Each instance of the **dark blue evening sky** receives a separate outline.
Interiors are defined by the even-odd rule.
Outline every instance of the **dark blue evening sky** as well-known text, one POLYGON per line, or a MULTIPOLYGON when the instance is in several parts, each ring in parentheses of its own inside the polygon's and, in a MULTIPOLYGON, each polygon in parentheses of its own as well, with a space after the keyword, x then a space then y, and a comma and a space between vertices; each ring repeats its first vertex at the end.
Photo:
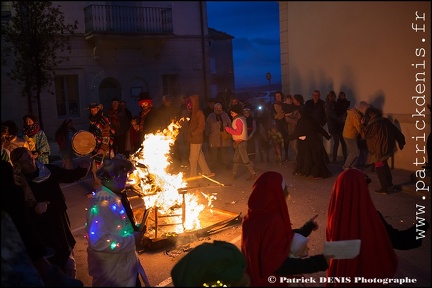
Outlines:
POLYGON ((268 85, 268 81, 265 76, 268 71, 272 74, 271 83, 281 83, 280 52, 279 15, 279 5, 277 1, 207 1, 208 26, 217 30, 234 36, 233 43, 234 70, 235 80, 235 88, 238 89, 244 87, 264 85, 268 85))

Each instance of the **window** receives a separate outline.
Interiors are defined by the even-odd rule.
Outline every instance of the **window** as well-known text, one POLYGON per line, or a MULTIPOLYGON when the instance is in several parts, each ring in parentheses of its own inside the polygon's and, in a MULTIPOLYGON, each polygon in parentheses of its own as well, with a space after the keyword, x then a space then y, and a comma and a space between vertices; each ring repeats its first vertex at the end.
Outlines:
POLYGON ((79 116, 79 108, 78 79, 78 75, 57 75, 55 78, 55 90, 57 110, 57 116, 62 117, 79 116))
POLYGON ((131 90, 131 98, 135 100, 136 101, 138 101, 139 97, 141 92, 143 92, 143 87, 132 87, 131 90))
POLYGON ((8 24, 11 17, 11 2, 9 1, 2 1, 1 4, 1 24, 8 24))
POLYGON ((176 97, 178 96, 180 92, 179 81, 179 75, 177 74, 164 74, 163 76, 162 74, 163 90, 163 95, 167 95, 168 94, 172 96, 172 97, 176 97))

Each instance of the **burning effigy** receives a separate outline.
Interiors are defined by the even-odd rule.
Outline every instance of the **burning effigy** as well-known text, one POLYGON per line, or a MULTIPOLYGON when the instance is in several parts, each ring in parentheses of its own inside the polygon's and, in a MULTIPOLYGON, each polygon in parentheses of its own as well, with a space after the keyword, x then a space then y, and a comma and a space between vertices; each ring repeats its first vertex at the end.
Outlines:
MULTIPOLYGON (((212 202, 217 196, 213 193, 207 194, 193 187, 188 187, 188 183, 183 172, 174 173, 170 166, 172 165, 171 154, 171 150, 181 127, 181 122, 186 119, 181 119, 180 121, 172 123, 166 128, 153 134, 146 134, 141 148, 134 154, 130 158, 136 169, 130 176, 129 181, 129 185, 133 186, 144 202, 146 212, 143 216, 142 225, 150 219, 153 221, 153 226, 147 225, 147 233, 149 237, 158 238, 163 238, 167 236, 178 235, 182 233, 193 231, 199 231, 202 227, 200 215, 213 213, 212 202)), ((210 226, 206 223, 206 227, 210 226)))

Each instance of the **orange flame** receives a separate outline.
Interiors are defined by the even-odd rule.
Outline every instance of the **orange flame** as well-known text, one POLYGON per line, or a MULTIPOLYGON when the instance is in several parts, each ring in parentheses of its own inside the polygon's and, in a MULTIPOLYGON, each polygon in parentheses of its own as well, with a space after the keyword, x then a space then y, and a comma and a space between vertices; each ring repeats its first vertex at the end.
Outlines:
MULTIPOLYGON (((199 214, 204 210, 205 206, 199 203, 197 197, 190 193, 183 194, 179 193, 179 189, 187 187, 187 183, 183 178, 183 173, 171 174, 169 168, 171 161, 170 150, 174 143, 181 127, 181 122, 189 119, 183 118, 176 122, 173 122, 165 129, 152 134, 146 134, 141 148, 135 154, 131 156, 131 161, 135 163, 136 170, 130 176, 130 183, 138 184, 144 196, 144 203, 147 208, 151 207, 156 208, 161 215, 179 215, 172 217, 171 221, 175 223, 181 223, 182 207, 183 200, 185 209, 183 225, 175 225, 174 232, 181 233, 185 230, 195 230, 201 228, 200 222, 198 218, 199 214)), ((211 201, 217 197, 213 196, 208 196, 201 192, 207 200, 207 206, 211 206, 211 201)))

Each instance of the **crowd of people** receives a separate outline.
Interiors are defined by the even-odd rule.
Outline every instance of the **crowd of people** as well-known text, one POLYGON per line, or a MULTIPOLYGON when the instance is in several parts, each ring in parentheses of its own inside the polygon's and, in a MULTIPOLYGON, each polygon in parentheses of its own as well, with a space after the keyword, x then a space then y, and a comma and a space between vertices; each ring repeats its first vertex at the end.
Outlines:
MULTIPOLYGON (((240 249, 228 243, 217 241, 200 245, 191 251, 173 267, 172 276, 175 286, 229 285, 266 286, 271 275, 295 278, 303 274, 325 271, 328 277, 391 277, 396 273, 397 259, 394 249, 412 249, 421 246, 421 239, 415 240, 415 228, 400 231, 393 228, 375 208, 369 194, 368 177, 360 168, 372 163, 381 185, 375 192, 386 194, 400 189, 393 181, 388 162, 396 147, 404 149, 405 135, 377 108, 362 100, 351 108, 344 92, 329 91, 325 101, 320 98, 320 90, 314 90, 311 99, 305 101, 301 94, 285 95, 280 91, 275 93, 274 102, 256 107, 247 107, 234 97, 227 108, 217 99, 209 99, 207 109, 201 109, 199 95, 181 96, 178 106, 171 95, 164 95, 160 106, 154 108, 152 98, 143 92, 137 104, 141 107, 140 115, 132 115, 124 101, 114 97, 108 113, 104 116, 102 104, 92 103, 88 105, 89 132, 94 136, 94 148, 78 167, 73 164, 74 152, 71 141, 77 131, 70 118, 63 121, 54 136, 62 157, 61 165, 50 163, 50 147, 47 137, 34 114, 25 114, 21 134, 15 121, 2 121, 2 178, 10 191, 6 191, 4 203, 14 201, 15 208, 2 205, 2 222, 16 239, 17 248, 5 241, 17 255, 28 254, 22 261, 31 266, 35 281, 47 286, 82 286, 82 282, 76 279, 76 266, 74 256, 75 240, 71 232, 66 201, 59 183, 72 183, 85 177, 91 170, 93 175, 93 188, 87 217, 88 263, 94 286, 140 287, 151 286, 136 253, 136 247, 145 232, 137 226, 124 189, 128 175, 134 168, 129 157, 140 149, 147 149, 142 145, 146 134, 164 130, 171 122, 180 121, 181 126, 171 153, 172 160, 188 172, 188 177, 192 178, 200 174, 210 177, 222 169, 231 170, 232 181, 238 179, 240 164, 249 171, 248 181, 254 181, 248 201, 248 211, 242 222, 242 237, 240 249), (314 217, 299 228, 293 230, 288 207, 289 192, 286 180, 279 172, 269 171, 256 175, 254 161, 288 162, 294 154, 294 168, 291 175, 320 179, 332 176, 328 166, 331 157, 333 165, 338 163, 339 144, 342 149, 342 170, 334 184, 328 210, 326 241, 362 239, 360 254, 356 259, 332 259, 333 255, 308 255, 307 239, 318 227, 314 217), (324 142, 333 139, 331 154, 326 151, 324 142), (356 214, 367 210, 367 218, 356 214), (359 230, 352 227, 369 227, 359 230)), ((10 282, 14 281, 13 277, 4 277, 10 282)), ((9 267, 9 274, 15 268, 9 267)))
POLYGON ((310 98, 306 102, 302 94, 285 95, 280 91, 274 92, 274 101, 270 103, 263 103, 258 107, 247 107, 237 99, 232 99, 227 109, 228 112, 239 105, 243 108, 243 114, 247 120, 247 130, 253 132, 251 137, 247 138, 248 155, 252 156, 252 160, 268 161, 272 159, 274 163, 294 160, 294 168, 291 174, 306 177, 311 176, 316 179, 326 178, 332 176, 328 164, 340 165, 343 170, 354 168, 364 169, 370 166, 379 176, 381 187, 375 192, 387 194, 401 189, 397 185, 393 185, 390 169, 386 161, 394 154, 397 144, 399 149, 403 149, 405 142, 405 138, 403 134, 390 120, 383 116, 383 111, 365 101, 361 101, 352 107, 344 91, 340 91, 337 97, 333 89, 328 92, 325 100, 321 99, 321 94, 319 90, 314 90, 310 98), (330 152, 326 151, 326 141, 332 141, 330 152), (340 149, 343 155, 338 156, 340 149))
MULTIPOLYGON (((379 109, 362 100, 351 107, 344 92, 340 91, 338 95, 332 90, 328 92, 325 100, 321 99, 320 90, 314 90, 310 98, 306 101, 302 94, 285 95, 280 91, 275 92, 273 103, 263 103, 257 107, 250 107, 233 97, 226 108, 222 101, 215 98, 206 99, 207 106, 201 110, 200 95, 183 95, 177 99, 170 95, 163 95, 160 106, 154 106, 152 98, 145 92, 141 93, 137 104, 142 108, 138 115, 132 115, 125 102, 116 97, 112 98, 112 104, 105 116, 102 104, 89 103, 89 132, 93 134, 97 145, 91 153, 95 189, 100 185, 95 174, 105 158, 112 159, 116 154, 121 154, 128 158, 143 146, 144 135, 164 130, 172 122, 181 121, 181 127, 171 154, 173 163, 183 168, 190 178, 201 174, 213 175, 221 169, 232 169, 232 177, 236 178, 240 163, 246 167, 252 175, 249 180, 255 179, 254 162, 272 161, 276 163, 294 161, 294 168, 291 172, 295 175, 319 179, 331 176, 328 164, 341 165, 342 169, 372 167, 379 175, 383 185, 377 192, 387 193, 398 190, 398 186, 393 185, 386 162, 392 156, 395 140, 402 150, 405 143, 403 134, 399 131, 396 139, 390 136, 380 137, 370 137, 371 133, 380 135, 390 129, 396 132, 397 127, 390 121, 385 121, 387 125, 379 125, 384 121, 370 120, 372 113, 381 115, 380 119, 387 119, 379 109), (327 140, 333 144, 328 154, 326 150, 327 140), (244 125, 236 131, 237 124, 243 124, 244 119, 244 125), (381 152, 387 155, 376 155, 381 152), (343 155, 338 155, 340 149, 343 155)), ((22 133, 18 133, 18 126, 12 121, 2 122, 2 135, 5 135, 2 147, 2 159, 8 160, 8 154, 17 146, 26 146, 41 163, 48 164, 51 149, 46 135, 39 125, 37 117, 29 113, 23 117, 22 133)), ((63 167, 72 169, 74 154, 71 144, 73 135, 77 132, 71 119, 64 119, 54 136, 59 149, 63 167)))

